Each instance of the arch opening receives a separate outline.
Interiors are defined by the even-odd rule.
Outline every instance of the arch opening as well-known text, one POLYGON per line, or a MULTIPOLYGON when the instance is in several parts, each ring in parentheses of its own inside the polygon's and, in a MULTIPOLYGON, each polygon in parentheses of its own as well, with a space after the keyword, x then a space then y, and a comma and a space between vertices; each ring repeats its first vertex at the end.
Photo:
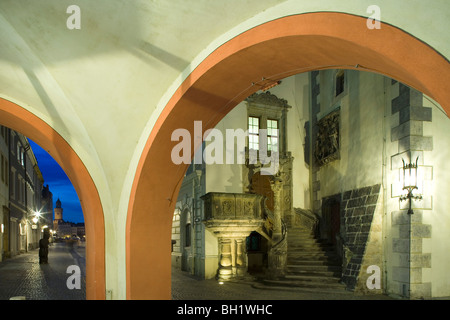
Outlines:
POLYGON ((384 23, 379 31, 367 30, 365 18, 336 13, 315 13, 287 17, 272 21, 245 32, 218 48, 196 68, 175 93, 161 114, 148 140, 140 161, 131 193, 127 223, 127 299, 170 299, 170 243, 172 216, 177 196, 188 165, 175 165, 171 160, 171 134, 175 129, 185 128, 194 134, 193 121, 202 121, 204 130, 212 128, 238 103, 260 88, 252 85, 263 78, 276 81, 301 72, 337 68, 370 71, 383 74, 406 84, 428 95, 440 103, 448 115, 450 94, 440 79, 444 75, 450 77, 450 69, 447 61, 434 50, 405 32, 384 23))
POLYGON ((85 230, 87 239, 86 256, 86 299, 105 299, 105 252, 103 211, 98 192, 93 181, 86 168, 81 160, 70 146, 56 131, 43 121, 18 105, 0 97, 0 122, 4 126, 21 133, 46 150, 61 167, 69 178, 78 195, 86 226, 85 230))

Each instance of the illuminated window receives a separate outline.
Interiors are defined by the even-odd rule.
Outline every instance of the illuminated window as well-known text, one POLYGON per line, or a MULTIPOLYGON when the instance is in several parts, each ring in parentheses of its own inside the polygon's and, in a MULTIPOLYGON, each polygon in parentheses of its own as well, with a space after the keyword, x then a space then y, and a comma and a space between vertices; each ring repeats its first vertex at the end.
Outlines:
POLYGON ((256 153, 249 151, 256 151, 261 152, 262 149, 267 152, 267 156, 271 156, 271 153, 277 153, 284 154, 286 146, 286 137, 287 113, 290 107, 285 99, 280 99, 269 92, 259 94, 254 94, 247 98, 248 105, 247 106, 248 141, 247 158, 256 153), (268 145, 263 146, 263 143, 268 145))
POLYGON ((268 151, 278 152, 279 134, 278 121, 276 120, 268 119, 267 122, 267 129, 268 147, 268 151))
POLYGON ((257 117, 250 117, 252 116, 248 117, 248 122, 249 142, 249 149, 258 150, 259 150, 259 118, 257 117))

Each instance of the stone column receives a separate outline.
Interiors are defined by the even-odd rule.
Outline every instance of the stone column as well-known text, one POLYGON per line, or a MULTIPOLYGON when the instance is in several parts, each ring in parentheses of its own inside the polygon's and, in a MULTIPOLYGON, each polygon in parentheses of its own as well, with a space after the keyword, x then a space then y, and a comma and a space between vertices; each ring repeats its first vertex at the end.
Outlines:
POLYGON ((281 180, 276 179, 271 182, 271 186, 274 193, 274 210, 273 215, 274 215, 272 239, 272 246, 269 252, 268 258, 269 266, 269 278, 278 278, 283 277, 285 273, 287 253, 287 243, 286 238, 283 238, 283 227, 281 219, 281 192, 283 184, 281 180))
POLYGON ((240 238, 235 240, 236 256, 236 275, 239 277, 243 277, 247 275, 247 263, 245 242, 245 238, 240 238))
POLYGON ((219 238, 220 254, 218 276, 218 280, 224 281, 232 279, 245 277, 247 274, 247 262, 245 244, 245 237, 240 237, 236 238, 230 237, 223 237, 219 238))
POLYGON ((274 242, 276 242, 281 239, 282 234, 281 211, 281 193, 283 185, 282 181, 277 179, 275 179, 271 181, 271 186, 272 190, 274 193, 274 208, 273 213, 274 217, 273 234, 272 238, 274 242))
POLYGON ((219 280, 228 280, 232 277, 233 273, 232 266, 233 257, 232 256, 232 240, 228 238, 219 238, 220 255, 219 264, 218 276, 219 280))

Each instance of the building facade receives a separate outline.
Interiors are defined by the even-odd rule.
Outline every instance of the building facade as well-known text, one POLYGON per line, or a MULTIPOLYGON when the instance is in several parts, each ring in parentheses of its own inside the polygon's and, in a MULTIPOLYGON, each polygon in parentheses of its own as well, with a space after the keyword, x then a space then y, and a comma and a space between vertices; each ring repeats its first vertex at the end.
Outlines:
POLYGON ((75 223, 63 220, 63 209, 62 204, 60 199, 58 197, 54 211, 53 225, 53 229, 57 238, 69 238, 75 235, 83 239, 85 235, 84 223, 75 223))
POLYGON ((39 247, 39 240, 42 238, 43 228, 51 228, 51 223, 50 216, 42 209, 43 197, 44 179, 40 170, 32 149, 29 144, 26 148, 26 158, 25 162, 26 172, 26 219, 27 223, 26 227, 27 235, 27 250, 35 249, 39 247))
POLYGON ((39 240, 42 236, 42 227, 48 227, 49 219, 45 220, 45 216, 42 212, 42 202, 43 178, 33 153, 26 137, 21 134, 6 127, 2 126, 0 143, 1 151, 1 165, 2 169, 1 176, 0 199, 3 203, 2 207, 1 226, 1 243, 2 259, 14 256, 21 253, 38 247, 39 240))
POLYGON ((42 189, 41 205, 40 210, 41 214, 45 219, 50 228, 51 225, 52 231, 54 231, 53 222, 53 195, 48 185, 44 185, 42 189))
POLYGON ((5 126, 1 126, 0 150, 1 156, 1 171, 0 194, 0 203, 1 207, 0 214, 0 262, 9 252, 9 185, 9 131, 5 126))
MULTIPOLYGON (((433 176, 445 157, 437 156, 435 145, 449 145, 448 131, 443 124, 447 120, 439 105, 425 95, 389 78, 372 73, 346 70, 328 70, 300 74, 287 78, 270 90, 251 95, 230 112, 215 128, 227 138, 226 130, 248 130, 245 146, 240 148, 237 142, 220 144, 224 155, 232 148, 247 155, 244 163, 218 161, 190 166, 181 187, 173 219, 172 236, 172 265, 202 278, 236 279, 243 274, 262 274, 267 278, 284 279, 289 272, 287 257, 297 244, 289 246, 288 238, 309 230, 317 240, 328 245, 338 259, 338 279, 347 289, 366 294, 383 293, 415 298, 432 298, 432 286, 439 287, 441 282, 435 274, 443 265, 442 257, 432 252, 440 240, 448 238, 441 223, 450 220, 444 206, 435 202, 433 176), (261 174, 265 165, 259 162, 249 163, 248 154, 250 149, 259 150, 262 139, 254 129, 278 129, 268 133, 268 150, 274 141, 278 144, 272 151, 278 151, 279 169, 275 174, 261 174), (417 169, 417 198, 406 199, 403 177, 411 168, 417 169), (380 271, 379 286, 367 285, 374 268, 380 271), (245 215, 246 203, 255 214, 245 215), (263 201, 248 199, 257 195, 263 196, 263 201), (403 170, 405 163, 413 164, 403 170), (243 234, 243 225, 249 225, 243 234)), ((203 156, 216 140, 207 138, 202 148, 203 156)))
POLYGON ((27 218, 28 214, 27 209, 27 202, 26 198, 27 194, 26 173, 26 166, 27 154, 25 150, 27 143, 24 136, 12 130, 10 132, 10 145, 9 160, 11 169, 10 172, 10 181, 11 185, 10 192, 10 226, 9 231, 10 251, 11 257, 27 250, 27 239, 26 235, 27 218))

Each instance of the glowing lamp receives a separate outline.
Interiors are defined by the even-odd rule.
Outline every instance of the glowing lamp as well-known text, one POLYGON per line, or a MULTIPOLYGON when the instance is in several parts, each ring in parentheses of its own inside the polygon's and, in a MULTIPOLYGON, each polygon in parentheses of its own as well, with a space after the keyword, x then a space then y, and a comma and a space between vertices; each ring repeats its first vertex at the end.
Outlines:
POLYGON ((401 196, 400 201, 409 200, 409 205, 408 214, 413 214, 412 205, 412 199, 421 200, 422 196, 421 194, 413 195, 413 191, 418 189, 418 177, 417 173, 418 167, 418 158, 417 156, 415 163, 406 163, 402 158, 403 166, 403 186, 402 191, 406 191, 406 195, 401 196))

